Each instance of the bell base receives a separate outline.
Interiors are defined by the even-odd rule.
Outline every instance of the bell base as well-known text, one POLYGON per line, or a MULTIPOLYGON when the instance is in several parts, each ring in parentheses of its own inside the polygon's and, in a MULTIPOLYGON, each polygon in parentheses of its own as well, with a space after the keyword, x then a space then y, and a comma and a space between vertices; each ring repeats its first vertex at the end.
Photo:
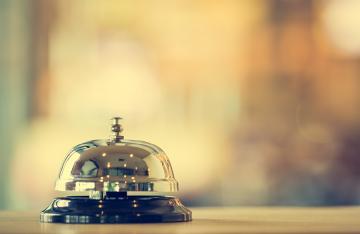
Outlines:
POLYGON ((55 198, 51 204, 44 210, 40 214, 40 222, 53 223, 85 224, 100 223, 151 223, 174 222, 186 222, 192 220, 192 212, 182 204, 178 198, 165 196, 133 196, 121 197, 113 199, 104 199, 100 200, 92 199, 86 196, 69 196, 65 197, 55 198))

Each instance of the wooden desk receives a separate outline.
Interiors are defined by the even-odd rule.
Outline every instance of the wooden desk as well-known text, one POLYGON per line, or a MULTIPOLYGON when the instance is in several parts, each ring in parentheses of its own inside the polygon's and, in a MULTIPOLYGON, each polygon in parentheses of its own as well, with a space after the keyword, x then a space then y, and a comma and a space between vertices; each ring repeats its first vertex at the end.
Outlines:
POLYGON ((143 234, 196 233, 214 233, 218 234, 225 233, 229 234, 232 233, 360 233, 360 207, 313 208, 280 208, 271 207, 267 208, 192 208, 194 221, 186 223, 150 224, 118 224, 114 225, 106 224, 81 225, 59 224, 49 224, 39 223, 38 212, 24 212, 4 211, 0 212, 0 233, 60 233, 64 234, 91 233, 110 233, 143 234))

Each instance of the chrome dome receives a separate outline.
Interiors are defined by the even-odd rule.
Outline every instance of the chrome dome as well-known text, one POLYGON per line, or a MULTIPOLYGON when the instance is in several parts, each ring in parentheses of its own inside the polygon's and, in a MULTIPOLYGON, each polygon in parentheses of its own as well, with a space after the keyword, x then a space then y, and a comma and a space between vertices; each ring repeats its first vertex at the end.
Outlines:
POLYGON ((142 141, 124 139, 120 134, 122 129, 119 123, 120 118, 113 118, 112 128, 113 134, 109 140, 93 140, 75 146, 66 157, 63 163, 55 189, 59 191, 73 191, 106 192, 126 192, 131 191, 165 193, 178 191, 178 183, 175 179, 170 162, 164 151, 155 145, 142 141))

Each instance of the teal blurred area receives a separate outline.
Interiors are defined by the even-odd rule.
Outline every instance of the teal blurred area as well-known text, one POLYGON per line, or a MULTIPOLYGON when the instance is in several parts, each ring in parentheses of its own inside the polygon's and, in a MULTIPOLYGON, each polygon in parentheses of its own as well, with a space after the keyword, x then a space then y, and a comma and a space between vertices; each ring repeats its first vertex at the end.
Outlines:
POLYGON ((0 3, 0 95, 0 185, 0 209, 8 208, 9 201, 11 200, 10 188, 13 181, 10 177, 11 170, 10 166, 14 155, 14 149, 17 139, 17 133, 27 126, 29 122, 31 103, 29 99, 31 95, 31 90, 29 86, 34 78, 31 56, 32 52, 31 45, 31 15, 29 2, 19 0, 11 1, 1 0, 0 3))
POLYGON ((123 117, 124 134, 126 138, 146 140, 162 147, 170 157, 176 177, 180 184, 180 196, 188 206, 290 205, 307 206, 355 205, 360 203, 360 79, 360 0, 328 0, 322 1, 300 0, 226 0, 222 1, 204 0, 107 1, 93 0, 0 0, 0 209, 42 209, 55 197, 54 183, 65 155, 72 146, 88 140, 109 137, 108 120, 117 114, 123 117))

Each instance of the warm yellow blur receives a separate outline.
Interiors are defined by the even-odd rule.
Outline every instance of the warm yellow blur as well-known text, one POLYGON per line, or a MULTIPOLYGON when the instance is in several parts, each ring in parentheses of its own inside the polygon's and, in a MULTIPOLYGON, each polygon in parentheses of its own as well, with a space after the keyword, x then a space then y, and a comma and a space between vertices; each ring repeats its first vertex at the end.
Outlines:
POLYGON ((306 0, 226 0, 222 1, 208 0, 135 0, 53 0, 0 0, 0 208, 42 208, 55 196, 54 183, 62 161, 70 147, 87 140, 109 137, 109 119, 116 114, 123 117, 124 134, 126 138, 145 140, 161 146, 170 158, 185 204, 197 205, 340 205, 360 203, 360 121, 358 108, 360 100, 360 3, 355 0, 310 1, 306 0))

